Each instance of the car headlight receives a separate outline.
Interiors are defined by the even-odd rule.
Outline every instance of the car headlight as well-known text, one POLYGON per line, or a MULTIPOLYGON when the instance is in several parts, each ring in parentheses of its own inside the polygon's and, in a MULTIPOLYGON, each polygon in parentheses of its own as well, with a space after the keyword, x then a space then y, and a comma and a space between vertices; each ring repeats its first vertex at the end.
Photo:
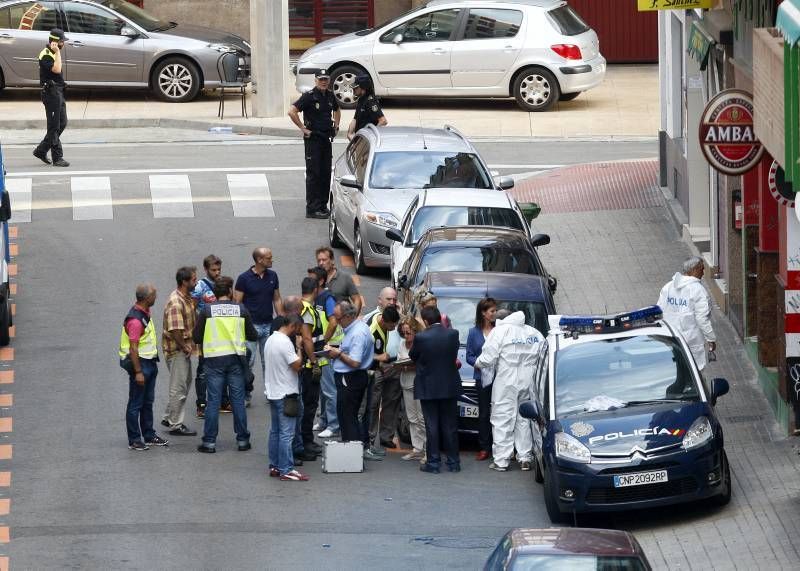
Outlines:
POLYGON ((220 53, 235 52, 239 51, 238 47, 228 44, 208 44, 207 47, 211 49, 220 53))
POLYGON ((395 228, 399 227, 399 222, 393 214, 380 212, 364 212, 365 219, 371 223, 384 227, 391 228, 395 228))
POLYGON ((555 449, 557 457, 575 462, 584 463, 591 463, 591 454, 588 448, 575 438, 563 432, 560 432, 555 434, 555 449))
POLYGON ((694 449, 705 444, 713 438, 713 431, 709 420, 706 416, 701 416, 694 421, 684 437, 682 441, 682 447, 686 450, 694 449))

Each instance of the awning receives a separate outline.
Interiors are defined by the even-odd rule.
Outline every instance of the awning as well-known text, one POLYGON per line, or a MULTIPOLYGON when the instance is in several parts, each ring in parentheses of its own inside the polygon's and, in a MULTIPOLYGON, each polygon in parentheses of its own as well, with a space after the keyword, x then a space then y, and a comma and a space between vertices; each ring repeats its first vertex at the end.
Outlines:
POLYGON ((800 39, 800 0, 784 0, 778 8, 776 22, 776 26, 782 33, 786 41, 793 47, 800 39))
POLYGON ((705 70, 707 66, 710 49, 715 43, 714 39, 705 29, 700 20, 693 20, 688 37, 688 43, 687 50, 690 56, 697 60, 700 64, 700 69, 705 70))

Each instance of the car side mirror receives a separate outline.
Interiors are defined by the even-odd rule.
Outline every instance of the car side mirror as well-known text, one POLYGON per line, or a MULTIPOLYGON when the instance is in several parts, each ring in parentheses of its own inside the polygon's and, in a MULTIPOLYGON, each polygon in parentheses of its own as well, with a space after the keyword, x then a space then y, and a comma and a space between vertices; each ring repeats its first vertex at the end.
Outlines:
POLYGON ((519 406, 519 411, 520 415, 527 419, 537 422, 540 422, 541 418, 541 414, 538 406, 536 402, 530 401, 524 401, 519 406))
POLYGON ((506 176, 502 176, 497 178, 497 185, 499 189, 503 190, 507 190, 512 188, 516 185, 513 177, 506 176))
POLYGON ((558 281, 556 277, 550 276, 549 275, 548 280, 548 284, 551 294, 555 294, 557 290, 558 281))
POLYGON ((356 179, 355 175, 349 174, 343 176, 339 179, 339 183, 344 187, 360 190, 362 189, 362 185, 356 179))
POLYGON ((729 392, 729 384, 727 380, 723 378, 713 378, 711 382, 711 390, 712 404, 716 404, 717 398, 726 394, 729 392))
POLYGON ((122 27, 120 31, 120 35, 129 38, 133 39, 139 37, 140 33, 132 27, 127 25, 122 27))
POLYGON ((401 274, 398 278, 397 284, 398 288, 407 289, 408 287, 408 276, 405 274, 401 274))
POLYGON ((532 239, 532 245, 535 247, 542 246, 550 244, 550 239, 549 235, 545 234, 535 234, 532 239))
POLYGON ((539 216, 541 212, 541 208, 538 204, 534 203, 523 203, 518 205, 522 213, 526 220, 530 223, 539 216))
POLYGON ((385 236, 390 240, 398 242, 402 242, 403 238, 402 234, 396 229, 386 229, 385 236))
POLYGON ((399 45, 403 40, 403 34, 399 33, 392 38, 392 43, 396 44, 394 45, 399 45))

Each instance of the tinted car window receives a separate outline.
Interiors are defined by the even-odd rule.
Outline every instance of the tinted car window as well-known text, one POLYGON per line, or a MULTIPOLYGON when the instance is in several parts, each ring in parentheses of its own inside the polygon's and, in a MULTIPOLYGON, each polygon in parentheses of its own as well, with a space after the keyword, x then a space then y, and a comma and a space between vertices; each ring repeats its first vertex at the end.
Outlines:
POLYGON ((560 416, 585 411, 587 402, 601 395, 621 402, 662 400, 666 399, 699 400, 699 394, 689 362, 680 345, 674 338, 642 335, 634 337, 598 340, 564 348, 558 354, 555 365, 556 414, 560 416))
POLYGON ((0 28, 21 30, 48 31, 59 26, 58 25, 57 13, 52 2, 22 2, 24 3, 15 4, 0 10, 0 28))
MULTIPOLYGON (((475 311, 480 298, 456 297, 449 297, 437 296, 437 306, 442 313, 447 315, 453 328, 458 330, 461 343, 465 345, 469 330, 475 323, 475 311)), ((511 312, 522 311, 525 315, 525 322, 540 331, 543 335, 547 335, 547 312, 543 303, 528 301, 509 301, 497 300, 498 309, 507 309, 511 312)))
POLYGON ((557 31, 563 35, 572 36, 583 33, 589 30, 589 27, 575 11, 569 5, 564 5, 548 12, 547 14, 551 23, 557 31))
POLYGON ((464 35, 464 39, 477 39, 508 38, 516 36, 519 31, 523 17, 522 12, 516 10, 498 9, 471 9, 469 15, 464 35))
POLYGON ((568 569, 572 571, 643 571, 646 569, 638 557, 612 556, 555 555, 533 554, 521 554, 516 556, 510 569, 516 571, 560 569, 568 569))
POLYGON ((147 31, 153 32, 159 30, 163 30, 171 27, 170 23, 158 19, 126 0, 100 0, 100 4, 117 12, 135 23, 147 31))
POLYGON ((359 143, 354 149, 353 161, 354 163, 354 173, 358 181, 362 183, 365 179, 366 169, 369 156, 369 144, 366 140, 362 138, 359 143))
POLYGON ((397 34, 403 34, 403 42, 415 42, 448 41, 454 31, 460 10, 456 9, 430 12, 411 19, 383 34, 380 41, 384 43, 392 42, 397 34))
POLYGON ((414 243, 429 229, 435 227, 458 226, 493 226, 524 230, 522 221, 516 212, 510 208, 478 207, 446 206, 429 206, 419 209, 413 221, 411 239, 414 243))
POLYGON ((539 275, 538 267, 532 254, 526 250, 491 247, 463 247, 451 248, 431 248, 426 251, 421 260, 414 285, 421 283, 429 270, 437 271, 508 272, 539 275))
POLYGON ((119 35, 124 24, 123 20, 107 10, 92 5, 69 2, 65 2, 64 5, 69 32, 105 35, 119 35))
POLYGON ((370 179, 370 187, 386 189, 409 188, 415 189, 434 188, 470 188, 489 189, 493 188, 491 178, 473 153, 454 153, 400 151, 375 153, 370 179))

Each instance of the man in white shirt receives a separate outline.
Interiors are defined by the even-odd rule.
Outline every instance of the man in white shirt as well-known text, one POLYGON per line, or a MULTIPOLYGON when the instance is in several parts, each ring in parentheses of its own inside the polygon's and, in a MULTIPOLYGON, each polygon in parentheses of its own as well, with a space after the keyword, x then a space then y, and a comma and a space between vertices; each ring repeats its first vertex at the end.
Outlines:
POLYGON ((298 373, 302 365, 302 338, 299 334, 304 321, 297 315, 288 315, 284 319, 280 328, 266 340, 264 351, 264 369, 265 391, 271 410, 271 425, 268 448, 270 477, 278 477, 283 481, 308 481, 308 477, 295 469, 292 448, 299 411, 299 382, 298 373), (294 345, 288 336, 297 336, 294 345))

